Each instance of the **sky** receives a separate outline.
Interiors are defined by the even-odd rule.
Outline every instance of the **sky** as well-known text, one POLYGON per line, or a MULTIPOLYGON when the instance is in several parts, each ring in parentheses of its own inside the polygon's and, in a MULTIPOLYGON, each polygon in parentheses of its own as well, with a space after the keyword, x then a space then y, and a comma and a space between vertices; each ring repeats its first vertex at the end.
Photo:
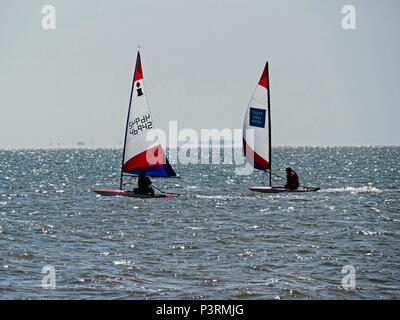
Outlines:
POLYGON ((124 135, 132 77, 138 46, 140 46, 144 79, 149 103, 155 125, 168 134, 169 121, 177 121, 178 129, 191 128, 200 133, 200 129, 241 129, 248 104, 267 60, 269 64, 273 146, 382 145, 399 145, 400 91, 398 87, 400 76, 400 2, 396 0, 260 0, 144 1, 124 0, 109 1, 101 0, 70 1, 62 0, 1 0, 0 8, 0 149, 19 148, 44 148, 52 146, 75 146, 79 140, 92 147, 119 147, 124 135), (44 30, 42 8, 51 4, 56 10, 55 30, 44 30), (344 5, 352 5, 355 10, 355 30, 345 30, 342 26, 344 5))

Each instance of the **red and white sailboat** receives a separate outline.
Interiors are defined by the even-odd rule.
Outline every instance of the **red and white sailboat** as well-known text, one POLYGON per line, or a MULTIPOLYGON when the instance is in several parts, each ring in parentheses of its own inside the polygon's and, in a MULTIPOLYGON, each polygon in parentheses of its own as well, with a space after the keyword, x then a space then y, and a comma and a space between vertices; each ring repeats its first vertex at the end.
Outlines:
POLYGON ((156 177, 176 177, 176 174, 169 163, 155 130, 154 123, 150 111, 147 99, 146 91, 144 87, 143 72, 140 55, 138 50, 137 59, 132 84, 126 126, 120 178, 120 190, 101 189, 93 191, 99 194, 110 196, 117 195, 142 198, 175 197, 176 195, 163 193, 154 195, 144 195, 136 194, 131 191, 123 190, 123 180, 125 176, 137 176, 141 172, 145 172, 147 176, 156 177), (148 139, 150 133, 153 139, 148 139))
POLYGON ((247 162, 251 164, 255 169, 262 170, 269 173, 269 186, 258 186, 248 188, 253 191, 267 193, 290 192, 306 192, 319 190, 319 188, 307 187, 303 187, 293 190, 277 186, 272 186, 272 182, 271 161, 272 157, 271 136, 271 123, 270 100, 269 70, 267 62, 260 79, 253 93, 245 115, 243 126, 243 146, 244 152, 247 162))

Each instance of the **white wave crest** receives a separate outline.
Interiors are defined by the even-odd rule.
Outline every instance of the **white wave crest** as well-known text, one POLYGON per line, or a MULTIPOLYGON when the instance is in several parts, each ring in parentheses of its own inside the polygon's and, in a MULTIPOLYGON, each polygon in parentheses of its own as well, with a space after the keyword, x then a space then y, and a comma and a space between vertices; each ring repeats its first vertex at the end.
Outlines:
POLYGON ((380 193, 384 191, 379 189, 378 188, 370 186, 364 186, 362 187, 351 187, 335 188, 331 188, 323 190, 326 192, 337 193, 348 193, 352 194, 367 193, 380 193))

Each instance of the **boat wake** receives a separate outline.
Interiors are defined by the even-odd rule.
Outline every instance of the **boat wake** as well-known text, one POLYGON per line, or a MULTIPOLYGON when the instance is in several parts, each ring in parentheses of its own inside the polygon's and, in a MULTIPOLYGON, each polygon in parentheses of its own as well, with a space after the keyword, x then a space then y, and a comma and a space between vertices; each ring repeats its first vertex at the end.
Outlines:
POLYGON ((240 196, 220 195, 204 195, 198 194, 194 196, 196 197, 194 198, 203 199, 222 200, 228 200, 245 199, 253 199, 253 197, 247 196, 240 196))
POLYGON ((351 187, 333 188, 323 189, 323 191, 331 193, 348 193, 352 194, 369 193, 381 193, 384 191, 375 187, 369 186, 364 186, 362 187, 351 187))

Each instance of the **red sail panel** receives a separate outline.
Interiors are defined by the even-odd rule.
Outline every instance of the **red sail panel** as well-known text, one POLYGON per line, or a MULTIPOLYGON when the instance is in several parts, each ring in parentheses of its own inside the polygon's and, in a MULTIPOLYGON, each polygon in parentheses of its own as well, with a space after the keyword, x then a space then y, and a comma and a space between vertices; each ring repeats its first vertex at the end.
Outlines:
POLYGON ((251 163, 254 167, 255 168, 261 170, 269 169, 270 165, 268 161, 258 154, 249 146, 244 138, 243 139, 243 147, 245 155, 249 163, 251 163))
POLYGON ((268 63, 265 67, 261 77, 258 84, 266 88, 267 90, 268 88, 268 80, 267 76, 268 72, 268 63))
POLYGON ((164 151, 161 145, 158 145, 154 147, 138 154, 130 159, 124 164, 123 169, 124 172, 128 172, 140 168, 145 168, 150 167, 161 166, 166 163, 164 151))
POLYGON ((134 80, 134 82, 138 80, 143 79, 143 75, 142 68, 141 64, 140 53, 138 52, 137 60, 136 69, 134 80))

